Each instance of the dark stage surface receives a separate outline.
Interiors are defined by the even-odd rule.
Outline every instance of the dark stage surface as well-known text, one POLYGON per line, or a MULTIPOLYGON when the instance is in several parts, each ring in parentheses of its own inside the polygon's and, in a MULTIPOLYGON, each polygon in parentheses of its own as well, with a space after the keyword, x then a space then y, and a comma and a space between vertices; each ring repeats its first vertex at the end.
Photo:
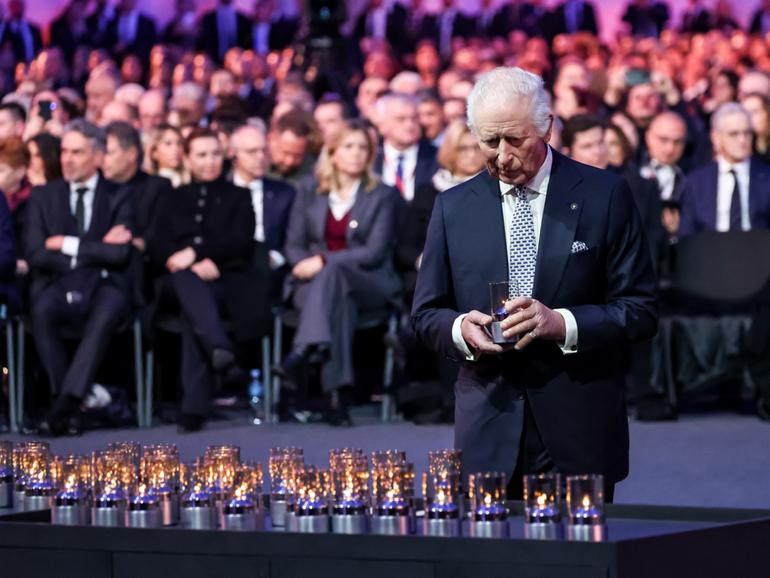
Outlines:
MULTIPOLYGON (((770 424, 760 422, 756 417, 722 413, 687 415, 675 423, 631 423, 631 472, 629 478, 617 486, 616 503, 770 509, 770 493, 767 488, 770 474, 770 424)), ((248 426, 242 421, 213 422, 203 432, 180 436, 173 425, 142 430, 134 429, 92 431, 80 438, 52 440, 52 448, 56 453, 83 452, 101 448, 111 441, 132 440, 142 443, 169 442, 178 444, 182 460, 189 460, 202 453, 207 445, 229 443, 241 445, 243 458, 266 463, 268 448, 274 446, 298 445, 304 448, 307 463, 327 464, 329 448, 353 446, 367 451, 392 448, 405 449, 418 472, 426 470, 428 450, 452 446, 452 430, 451 426, 417 426, 407 423, 358 425, 352 428, 334 428, 324 425, 281 424, 268 426, 248 426)), ((17 436, 3 436, 3 439, 29 439, 17 436)))

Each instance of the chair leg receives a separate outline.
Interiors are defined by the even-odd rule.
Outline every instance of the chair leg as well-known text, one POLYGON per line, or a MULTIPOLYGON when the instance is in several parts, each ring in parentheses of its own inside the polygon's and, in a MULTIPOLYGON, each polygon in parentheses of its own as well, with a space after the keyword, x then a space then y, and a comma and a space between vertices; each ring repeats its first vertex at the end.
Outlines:
POLYGON ((150 348, 146 354, 146 360, 145 369, 146 373, 145 380, 145 410, 144 421, 148 427, 152 425, 153 409, 154 395, 153 397, 154 381, 154 351, 150 348))
MULTIPOLYGON (((392 388, 394 365, 394 354, 393 347, 387 343, 385 351, 385 357, 383 381, 383 395, 381 407, 381 422, 388 422, 392 420, 393 416, 393 403, 392 388)), ((389 316, 388 323, 388 335, 394 338, 397 336, 397 326, 398 322, 397 315, 394 313, 389 316)))
POLYGON ((262 373, 264 388, 264 419, 265 423, 272 423, 273 419, 273 407, 272 402, 273 396, 272 387, 271 356, 270 337, 266 335, 262 337, 262 359, 263 369, 262 373))
POLYGON ((17 376, 15 362, 14 338, 12 321, 6 317, 5 322, 6 345, 8 373, 8 393, 9 415, 9 425, 12 432, 16 434, 19 430, 19 423, 17 413, 17 376))
POLYGON ((23 320, 19 318, 17 326, 17 360, 16 365, 17 369, 16 380, 16 415, 17 423, 22 427, 24 423, 24 397, 26 384, 25 383, 25 326, 23 320))
POLYGON ((144 418, 145 412, 144 386, 143 365, 142 338, 141 325, 138 319, 133 320, 133 332, 135 383, 137 403, 136 413, 137 415, 137 424, 140 429, 147 426, 144 418))
MULTIPOLYGON (((280 364, 282 359, 282 330, 283 328, 281 315, 276 312, 274 322, 273 345, 273 362, 276 366, 280 364)), ((272 388, 273 405, 276 409, 280 402, 281 388, 282 386, 280 374, 276 373, 272 375, 272 388)), ((279 420, 277 412, 273 417, 276 424, 279 420)))

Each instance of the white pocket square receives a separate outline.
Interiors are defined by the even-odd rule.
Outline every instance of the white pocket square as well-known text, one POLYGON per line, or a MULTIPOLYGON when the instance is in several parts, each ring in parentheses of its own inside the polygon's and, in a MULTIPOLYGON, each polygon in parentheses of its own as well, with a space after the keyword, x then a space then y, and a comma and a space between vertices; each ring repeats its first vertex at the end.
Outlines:
POLYGON ((571 254, 581 253, 589 249, 588 245, 584 242, 580 241, 574 241, 571 247, 571 254))

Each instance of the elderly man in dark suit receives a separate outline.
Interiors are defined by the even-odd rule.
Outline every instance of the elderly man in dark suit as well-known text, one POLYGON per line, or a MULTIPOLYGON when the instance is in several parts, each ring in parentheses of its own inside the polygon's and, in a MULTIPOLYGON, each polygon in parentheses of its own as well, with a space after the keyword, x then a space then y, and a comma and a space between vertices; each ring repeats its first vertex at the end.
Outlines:
POLYGON ((740 104, 731 102, 721 105, 711 117, 711 137, 714 148, 718 153, 716 160, 689 173, 682 191, 679 230, 679 239, 704 230, 725 232, 757 229, 770 229, 770 167, 758 159, 752 157, 752 126, 749 114, 740 104))
POLYGON ((40 425, 41 433, 49 435, 78 434, 81 428, 79 409, 81 401, 90 388, 111 336, 130 310, 129 262, 133 224, 132 202, 127 191, 103 178, 98 171, 104 154, 105 142, 104 132, 84 120, 76 120, 66 127, 61 146, 61 165, 64 179, 33 189, 27 208, 24 242, 32 278, 30 293, 33 334, 40 358, 54 390, 59 394, 49 414, 40 425), (73 359, 68 363, 64 339, 67 333, 82 335, 73 359))
POLYGON ((39 27, 25 18, 25 0, 8 0, 8 17, 0 30, 0 44, 10 43, 16 62, 31 62, 36 56, 42 47, 42 35, 39 27))
POLYGON ((468 119, 486 158, 488 171, 437 196, 417 284, 412 315, 414 330, 425 343, 443 354, 463 361, 456 385, 455 445, 463 451, 465 473, 494 470, 512 473, 510 494, 522 494, 522 474, 549 472, 604 474, 606 498, 612 499, 615 483, 627 476, 629 443, 624 393, 626 351, 631 342, 652 337, 658 324, 654 272, 642 225, 627 183, 619 176, 574 162, 548 147, 553 119, 541 78, 517 68, 498 68, 480 77, 468 100, 468 119), (505 306, 507 315, 500 325, 505 339, 519 338, 515 344, 495 344, 488 331, 492 322, 489 283, 507 280, 513 289, 505 306))

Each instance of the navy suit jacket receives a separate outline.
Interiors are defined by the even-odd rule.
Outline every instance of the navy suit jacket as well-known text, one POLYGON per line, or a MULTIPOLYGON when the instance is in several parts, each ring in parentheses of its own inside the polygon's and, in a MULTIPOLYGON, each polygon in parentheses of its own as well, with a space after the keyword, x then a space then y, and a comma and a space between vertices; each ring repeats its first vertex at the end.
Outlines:
MULTIPOLYGON (((682 188, 679 239, 701 231, 716 231, 717 204, 718 162, 712 162, 689 173, 682 188)), ((750 162, 749 179, 749 215, 752 229, 770 229, 770 166, 753 157, 750 162)))
MULTIPOLYGON (((618 176, 583 165, 553 151, 553 162, 541 229, 533 296, 550 308, 568 308, 577 320, 579 352, 565 356, 554 342, 536 341, 522 352, 512 351, 463 363, 456 384, 455 446, 463 450, 465 471, 514 471, 522 422, 521 399, 526 395, 548 452, 560 472, 568 474, 591 472, 604 474, 610 483, 625 478, 628 468, 628 425, 624 398, 625 360, 629 343, 654 336, 657 325, 656 281, 644 232, 628 184, 618 176), (576 253, 571 252, 574 241, 582 241, 589 249, 576 253)), ((460 357, 452 338, 452 327, 457 315, 473 310, 490 311, 488 283, 508 279, 506 240, 498 181, 485 172, 437 196, 428 232, 412 310, 413 327, 424 344, 452 358, 460 357)))
MULTIPOLYGON (((436 159, 437 152, 437 148, 428 141, 423 139, 419 143, 418 147, 417 162, 415 172, 415 192, 420 185, 432 183, 432 179, 435 174, 440 168, 436 159)), ((384 162, 384 153, 382 148, 380 148, 376 157, 374 165, 374 169, 377 174, 382 175, 384 162)))
POLYGON ((274 179, 263 178, 263 224, 265 236, 265 243, 269 250, 283 251, 286 240, 286 235, 291 209, 297 192, 291 185, 274 179))

